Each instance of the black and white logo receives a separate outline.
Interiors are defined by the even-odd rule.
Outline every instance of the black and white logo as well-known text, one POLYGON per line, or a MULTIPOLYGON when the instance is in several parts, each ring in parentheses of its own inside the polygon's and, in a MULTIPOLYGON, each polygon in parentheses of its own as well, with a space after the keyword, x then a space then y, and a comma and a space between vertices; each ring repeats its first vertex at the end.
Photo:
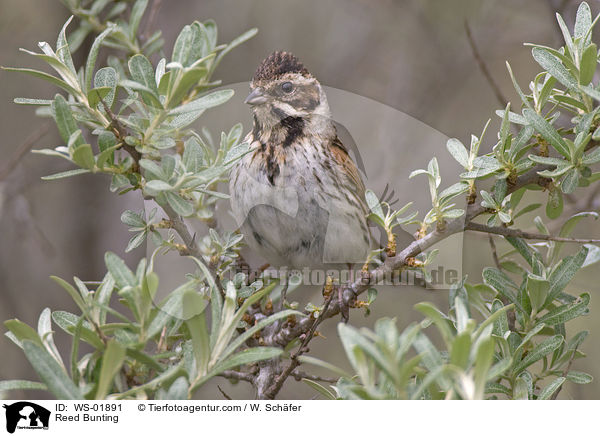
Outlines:
POLYGON ((16 429, 48 429, 50 416, 51 412, 45 408, 34 403, 25 401, 21 401, 8 405, 4 405, 6 417, 6 428, 9 433, 14 433, 16 429))

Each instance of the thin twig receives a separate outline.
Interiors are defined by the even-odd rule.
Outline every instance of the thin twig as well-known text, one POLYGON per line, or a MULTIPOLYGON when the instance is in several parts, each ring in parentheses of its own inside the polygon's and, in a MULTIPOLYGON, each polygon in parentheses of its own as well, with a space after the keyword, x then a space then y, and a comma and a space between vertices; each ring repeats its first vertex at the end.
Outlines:
POLYGON ((16 167, 18 163, 26 154, 48 131, 50 127, 50 122, 46 122, 28 136, 23 143, 20 144, 6 163, 3 169, 0 170, 0 181, 9 176, 16 167))
POLYGON ((492 235, 488 233, 488 237, 491 250, 494 263, 499 271, 502 269, 501 264, 499 260, 495 243, 492 235))
POLYGON ((121 148, 127 152, 131 156, 134 161, 134 165, 133 167, 134 171, 139 171, 139 162, 142 157, 141 153, 134 147, 126 143, 124 139, 128 136, 126 129, 123 125, 111 110, 106 103, 101 97, 100 100, 105 110, 111 121, 110 127, 112 128, 113 132, 121 144, 121 148))
POLYGON ((291 375, 293 376, 295 380, 300 381, 303 379, 306 379, 316 381, 320 381, 328 383, 335 384, 338 380, 337 378, 318 376, 307 373, 296 369, 296 370, 293 371, 291 375))
POLYGON ((298 357, 305 352, 308 344, 312 339, 319 324, 325 319, 324 315, 325 315, 333 298, 331 295, 326 301, 324 307, 319 315, 313 322, 310 328, 306 334, 299 348, 290 357, 290 363, 275 380, 272 386, 267 389, 265 393, 266 398, 274 399, 282 387, 285 381, 300 364, 298 357))
POLYGON ((244 381, 249 382, 253 382, 254 378, 252 374, 244 372, 231 370, 227 370, 219 374, 222 377, 229 379, 244 381))
MULTIPOLYGON (((422 238, 412 242, 402 250, 397 252, 396 256, 386 258, 382 265, 371 271, 363 273, 359 279, 347 286, 342 296, 356 297, 380 281, 389 274, 405 265, 406 261, 456 233, 463 232, 466 224, 487 211, 485 207, 477 204, 473 204, 468 206, 466 215, 460 218, 449 220, 444 232, 433 230, 422 238)), ((311 326, 311 318, 307 315, 292 326, 288 325, 280 329, 265 339, 269 344, 285 346, 291 341, 308 331, 311 326)), ((547 165, 537 165, 528 172, 518 177, 516 183, 508 187, 507 195, 527 185, 536 184, 543 186, 545 180, 536 173, 550 167, 547 165)), ((323 318, 329 318, 339 315, 343 304, 335 294, 327 310, 323 312, 323 318)))
MULTIPOLYGON (((562 378, 567 376, 573 362, 575 358, 578 346, 576 346, 573 351, 573 353, 569 361, 567 366, 564 370, 562 374, 562 378)), ((558 396, 562 389, 563 383, 553 394, 550 399, 552 400, 556 400, 558 396)))
POLYGON ((515 237, 527 239, 574 243, 599 243, 600 239, 575 238, 563 237, 527 232, 517 229, 497 226, 491 227, 481 224, 470 222, 465 226, 465 230, 474 231, 511 237, 515 237))
MULTIPOLYGON (((502 268, 497 252, 496 244, 493 238, 492 234, 488 234, 488 236, 494 262, 498 270, 501 270, 502 268)), ((516 319, 516 315, 514 310, 509 310, 507 314, 508 325, 510 331, 515 331, 516 319)), ((510 302, 506 296, 498 295, 504 305, 506 306, 510 304, 510 302)))
POLYGON ((474 57, 478 65, 478 66, 494 93, 496 98, 503 108, 507 106, 508 100, 503 94, 487 67, 480 54, 476 44, 473 37, 470 27, 467 20, 465 20, 464 25, 465 31, 474 57))
POLYGON ((154 27, 157 15, 157 13, 161 6, 162 0, 154 0, 149 13, 144 32, 144 38, 147 40, 151 35, 152 30, 154 27))
POLYGON ((221 394, 228 400, 232 400, 232 398, 226 393, 224 391, 218 384, 217 387, 221 394))

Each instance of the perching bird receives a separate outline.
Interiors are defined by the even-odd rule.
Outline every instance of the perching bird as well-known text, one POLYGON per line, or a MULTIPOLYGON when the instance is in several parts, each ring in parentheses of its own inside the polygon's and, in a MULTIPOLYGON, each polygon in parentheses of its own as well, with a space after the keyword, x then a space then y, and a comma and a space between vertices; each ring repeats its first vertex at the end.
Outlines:
POLYGON ((258 66, 251 83, 251 92, 245 101, 252 109, 254 122, 252 130, 245 139, 252 149, 232 169, 230 184, 232 210, 249 246, 274 266, 324 268, 365 262, 370 249, 370 236, 366 218, 368 211, 365 201, 365 189, 361 176, 343 143, 339 140, 324 91, 320 83, 295 56, 287 52, 274 52, 258 66))

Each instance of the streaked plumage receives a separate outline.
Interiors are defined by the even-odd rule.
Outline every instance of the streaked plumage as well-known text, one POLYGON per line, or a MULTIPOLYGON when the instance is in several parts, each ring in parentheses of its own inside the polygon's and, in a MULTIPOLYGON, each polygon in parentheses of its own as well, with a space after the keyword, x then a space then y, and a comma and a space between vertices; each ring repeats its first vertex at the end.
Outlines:
POLYGON ((286 52, 275 52, 263 61, 257 70, 251 84, 252 92, 245 101, 253 106, 254 127, 245 139, 251 146, 252 151, 243 157, 232 170, 230 188, 232 209, 249 246, 273 265, 300 268, 364 262, 369 250, 369 234, 366 217, 368 211, 364 200, 365 190, 360 174, 344 146, 338 138, 324 91, 319 83, 296 57, 286 52))

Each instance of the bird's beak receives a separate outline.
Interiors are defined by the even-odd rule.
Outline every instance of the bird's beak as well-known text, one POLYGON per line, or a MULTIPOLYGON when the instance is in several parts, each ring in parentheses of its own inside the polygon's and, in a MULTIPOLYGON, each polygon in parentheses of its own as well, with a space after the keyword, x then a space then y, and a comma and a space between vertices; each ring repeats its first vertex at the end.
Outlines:
POLYGON ((248 95, 244 102, 247 104, 252 105, 257 105, 265 103, 267 101, 267 97, 263 94, 263 90, 261 87, 257 87, 248 95))

